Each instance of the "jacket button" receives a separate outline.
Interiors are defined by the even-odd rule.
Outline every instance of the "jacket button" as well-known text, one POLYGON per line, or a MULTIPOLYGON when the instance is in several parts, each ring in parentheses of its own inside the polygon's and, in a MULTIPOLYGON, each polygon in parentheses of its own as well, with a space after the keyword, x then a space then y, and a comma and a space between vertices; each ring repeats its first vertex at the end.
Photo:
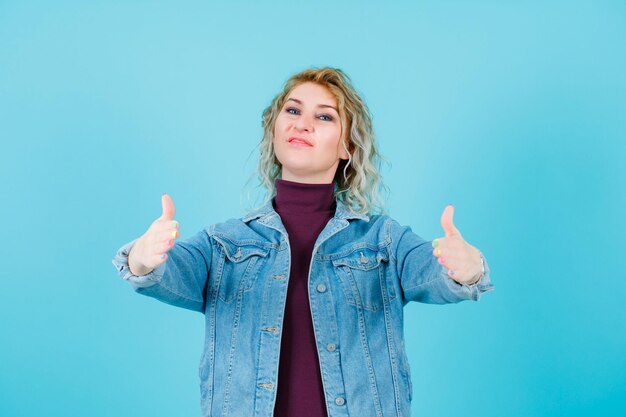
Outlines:
POLYGON ((360 263, 365 264, 366 264, 370 261, 367 259, 368 258, 364 256, 363 252, 360 252, 360 263))
POLYGON ((326 347, 329 352, 334 352, 336 349, 336 345, 333 343, 328 343, 326 347))
POLYGON ((324 293, 326 290, 327 289, 325 285, 323 284, 318 284, 317 287, 317 291, 321 293, 324 293))
POLYGON ((335 404, 339 406, 343 406, 345 403, 345 399, 342 397, 337 397, 335 400, 335 404))

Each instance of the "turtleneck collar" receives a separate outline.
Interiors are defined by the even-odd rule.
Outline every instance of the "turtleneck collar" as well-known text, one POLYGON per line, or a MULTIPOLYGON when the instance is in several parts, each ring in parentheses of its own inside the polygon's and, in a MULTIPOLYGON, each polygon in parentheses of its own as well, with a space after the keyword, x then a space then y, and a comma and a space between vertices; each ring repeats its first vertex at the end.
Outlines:
POLYGON ((280 213, 289 212, 307 213, 316 212, 334 212, 336 208, 336 204, 334 196, 334 182, 327 184, 310 184, 291 181, 280 179, 276 179, 275 183, 277 192, 273 201, 275 210, 280 213))

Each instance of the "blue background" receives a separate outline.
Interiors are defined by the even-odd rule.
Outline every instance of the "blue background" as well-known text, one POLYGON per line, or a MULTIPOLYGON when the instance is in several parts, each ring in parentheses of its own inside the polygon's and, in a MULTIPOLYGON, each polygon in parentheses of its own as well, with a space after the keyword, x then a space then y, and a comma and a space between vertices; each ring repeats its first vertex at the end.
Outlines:
POLYGON ((0 416, 199 416, 198 364, 203 342, 203 316, 137 295, 118 276, 110 260, 120 245, 142 234, 161 212, 160 199, 164 191, 173 196, 183 239, 210 224, 243 214, 246 201, 244 185, 256 167, 256 147, 261 135, 261 112, 291 74, 307 67, 330 65, 345 69, 371 108, 382 153, 392 162, 382 172, 390 191, 390 214, 428 240, 444 235, 438 220, 446 204, 456 204, 455 223, 466 239, 486 253, 497 289, 477 302, 445 306, 407 305, 405 331, 414 384, 413 416, 626 416, 626 331, 624 243, 626 120, 626 4, 622 1, 589 1, 450 1, 365 4, 323 1, 303 5, 284 2, 238 3, 118 1, 84 2, 0 1, 0 101, 2 257, 0 319, 0 416))

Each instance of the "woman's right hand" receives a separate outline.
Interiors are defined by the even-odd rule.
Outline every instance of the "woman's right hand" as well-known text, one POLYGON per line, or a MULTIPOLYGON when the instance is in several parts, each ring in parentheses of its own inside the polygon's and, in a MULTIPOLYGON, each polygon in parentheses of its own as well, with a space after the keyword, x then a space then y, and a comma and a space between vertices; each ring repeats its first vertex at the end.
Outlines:
POLYGON ((128 261, 130 270, 133 275, 140 276, 148 274, 158 266, 167 260, 167 253, 174 245, 174 240, 180 236, 179 231, 179 223, 173 219, 175 212, 175 208, 171 197, 167 194, 162 194, 162 215, 154 221, 148 229, 134 244, 129 254, 128 261))

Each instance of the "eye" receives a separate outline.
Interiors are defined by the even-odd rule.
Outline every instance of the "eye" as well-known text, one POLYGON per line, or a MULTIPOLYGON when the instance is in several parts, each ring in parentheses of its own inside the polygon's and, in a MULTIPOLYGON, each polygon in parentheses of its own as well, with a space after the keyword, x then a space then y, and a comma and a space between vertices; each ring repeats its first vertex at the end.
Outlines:
POLYGON ((293 107, 289 107, 285 109, 286 112, 290 114, 295 115, 299 114, 299 110, 293 107))
POLYGON ((333 117, 327 114, 323 114, 319 116, 320 119, 324 121, 333 121, 334 119, 333 117))

